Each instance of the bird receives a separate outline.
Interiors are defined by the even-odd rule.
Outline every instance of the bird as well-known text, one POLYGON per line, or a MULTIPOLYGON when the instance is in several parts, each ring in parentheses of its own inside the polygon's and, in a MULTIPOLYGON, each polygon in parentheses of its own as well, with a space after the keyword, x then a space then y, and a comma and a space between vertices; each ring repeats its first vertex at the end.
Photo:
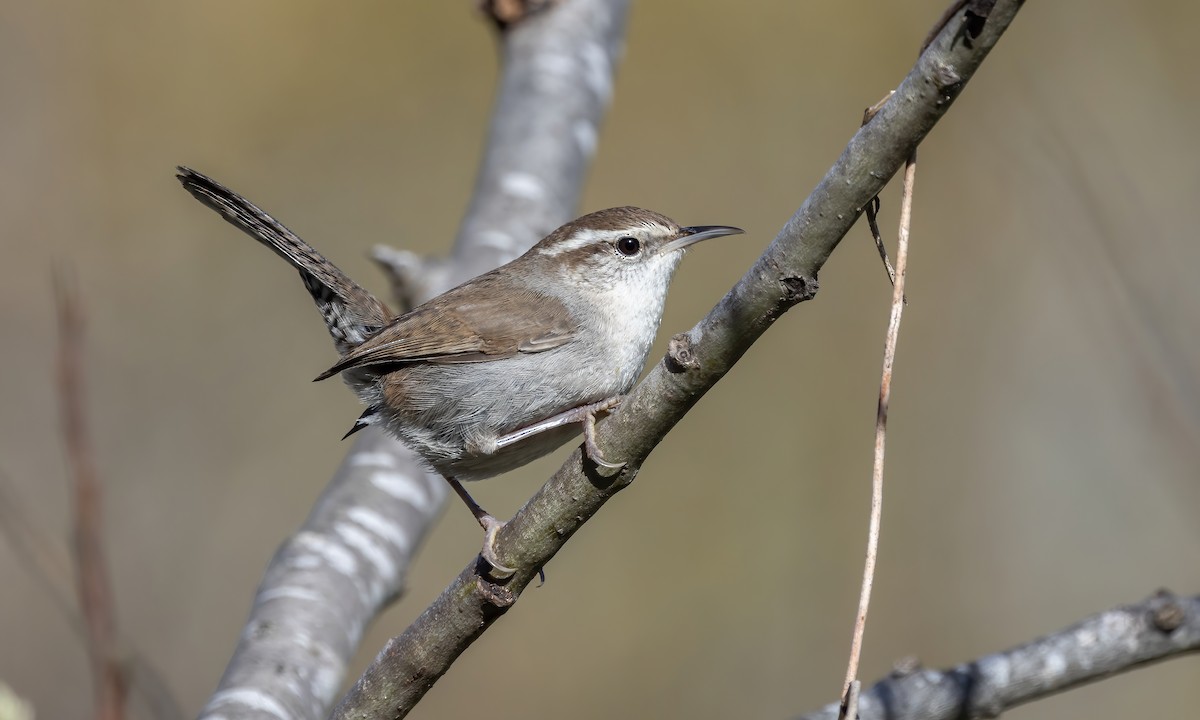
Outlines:
POLYGON ((195 170, 180 165, 176 177, 190 194, 235 226, 272 250, 296 269, 324 321, 340 358, 315 380, 339 375, 367 407, 346 435, 377 425, 407 445, 447 481, 486 532, 481 556, 500 577, 516 572, 499 561, 493 543, 504 522, 482 509, 461 484, 505 473, 543 456, 583 432, 585 454, 599 467, 615 473, 625 464, 606 460, 595 445, 595 419, 615 410, 640 376, 661 320, 671 279, 687 248, 705 239, 743 233, 741 228, 722 225, 684 226, 657 212, 629 206, 598 210, 562 225, 512 261, 472 279, 404 313, 396 314, 302 239, 244 197, 195 170))

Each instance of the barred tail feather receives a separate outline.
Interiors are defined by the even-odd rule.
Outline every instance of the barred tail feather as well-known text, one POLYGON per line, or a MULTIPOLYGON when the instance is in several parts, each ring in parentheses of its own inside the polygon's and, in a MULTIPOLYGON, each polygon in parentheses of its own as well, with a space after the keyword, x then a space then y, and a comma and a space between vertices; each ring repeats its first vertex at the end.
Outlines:
POLYGON ((224 219, 271 249, 297 269, 323 317, 339 353, 344 354, 379 331, 392 317, 390 311, 372 295, 353 281, 311 246, 250 201, 199 172, 179 166, 177 177, 185 189, 201 202, 219 213, 224 219))

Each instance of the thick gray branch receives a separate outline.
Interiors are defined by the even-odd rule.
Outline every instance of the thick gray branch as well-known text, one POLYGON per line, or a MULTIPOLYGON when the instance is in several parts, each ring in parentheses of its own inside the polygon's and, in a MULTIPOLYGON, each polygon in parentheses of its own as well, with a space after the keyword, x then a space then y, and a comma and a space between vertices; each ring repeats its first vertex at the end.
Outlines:
POLYGON ((447 489, 441 477, 428 476, 397 442, 380 434, 365 434, 351 449, 303 526, 283 543, 272 560, 257 591, 247 624, 217 689, 199 717, 204 718, 322 718, 342 682, 347 664, 356 650, 366 624, 400 593, 404 576, 415 551, 440 510, 447 489))
MULTIPOLYGON (((923 669, 901 670, 860 694, 859 720, 968 720, 994 717, 1017 706, 1151 663, 1188 653, 1200 652, 1200 596, 1181 599, 1163 591, 1138 604, 1121 607, 1097 615, 1049 636, 944 671, 923 669)), ((813 713, 801 716, 800 720, 831 720, 839 716, 836 702, 813 713)))
POLYGON ((791 306, 814 295, 818 271, 863 210, 947 110, 1019 10, 1022 0, 999 0, 983 25, 964 11, 949 21, 892 97, 870 123, 861 128, 816 189, 746 275, 695 329, 674 339, 669 354, 630 395, 615 414, 599 425, 597 437, 605 458, 626 460, 630 464, 615 478, 602 478, 578 450, 500 532, 497 547, 501 562, 521 569, 502 585, 478 574, 476 565, 469 566, 402 635, 391 639, 333 715, 338 718, 401 718, 446 671, 458 656, 513 604, 526 585, 588 518, 633 478, 644 459, 699 398, 723 376, 759 336, 791 306))
MULTIPOLYGON (((304 525, 280 547, 267 570, 235 653, 201 718, 316 718, 324 716, 343 680, 345 670, 367 624, 400 593, 409 563, 442 507, 447 485, 398 442, 369 428, 360 435, 304 525)), ((544 235, 573 216, 605 108, 622 41, 627 0, 571 0, 510 27, 503 35, 504 73, 475 193, 449 260, 426 263, 407 253, 378 248, 376 253, 397 275, 406 301, 419 302, 518 255, 544 235), (404 268, 420 270, 406 277, 404 268)))

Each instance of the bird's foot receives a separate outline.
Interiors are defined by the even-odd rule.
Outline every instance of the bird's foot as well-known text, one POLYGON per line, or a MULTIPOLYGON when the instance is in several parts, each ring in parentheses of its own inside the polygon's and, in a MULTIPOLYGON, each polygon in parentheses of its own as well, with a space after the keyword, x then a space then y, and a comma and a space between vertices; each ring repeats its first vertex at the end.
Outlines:
POLYGON ((480 555, 493 569, 493 575, 498 579, 504 579, 512 576, 516 572, 516 568, 510 568, 499 562, 494 546, 497 534, 506 523, 498 519, 485 510, 475 501, 458 480, 451 476, 445 475, 447 482, 468 508, 484 530, 485 536, 480 555))
POLYGON ((578 406, 531 425, 519 429, 497 438, 495 448, 500 449, 524 440, 537 434, 575 423, 582 423, 585 442, 585 454, 600 468, 606 471, 605 475, 611 475, 625 467, 626 463, 615 463, 607 461, 599 450, 595 438, 595 429, 596 415, 609 412, 617 407, 622 401, 624 397, 617 395, 595 403, 578 406))
POLYGON ((607 461, 603 456, 596 443, 595 432, 596 414, 600 412, 608 412, 620 404, 622 397, 616 396, 604 401, 580 408, 585 410, 585 414, 582 420, 583 428, 585 453, 598 467, 608 471, 605 475, 612 475, 624 468, 628 463, 620 462, 615 463, 607 461))
POLYGON ((485 531, 485 536, 480 555, 491 567, 496 578, 503 579, 510 577, 516 573, 516 568, 507 567, 499 561, 494 547, 497 534, 506 523, 489 514, 484 513, 478 520, 485 531))
POLYGON ((586 456, 600 468, 609 472, 603 475, 613 475, 625 467, 627 463, 623 462, 611 462, 606 460, 597 446, 595 438, 595 414, 589 413, 583 421, 584 437, 584 448, 586 456))

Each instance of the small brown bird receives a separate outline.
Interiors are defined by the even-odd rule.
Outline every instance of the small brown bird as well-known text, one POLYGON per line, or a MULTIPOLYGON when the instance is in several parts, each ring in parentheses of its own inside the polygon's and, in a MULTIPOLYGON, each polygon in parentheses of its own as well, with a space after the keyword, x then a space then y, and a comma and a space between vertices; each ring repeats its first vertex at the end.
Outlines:
POLYGON ((586 452, 597 465, 613 470, 624 466, 601 458, 593 437, 596 415, 613 410, 640 375, 661 319, 670 280, 687 247, 701 240, 744 232, 733 226, 681 226, 661 214, 633 207, 612 208, 585 215, 555 230, 518 258, 397 316, 291 231, 244 198, 194 170, 180 167, 177 175, 184 188, 231 223, 270 248, 296 268, 323 317, 341 358, 317 380, 340 374, 367 407, 347 435, 369 425, 380 425, 414 450, 448 481, 487 532, 482 555, 501 575, 513 572, 498 562, 491 544, 503 523, 482 509, 459 483, 498 475, 545 455, 584 431, 586 452))

